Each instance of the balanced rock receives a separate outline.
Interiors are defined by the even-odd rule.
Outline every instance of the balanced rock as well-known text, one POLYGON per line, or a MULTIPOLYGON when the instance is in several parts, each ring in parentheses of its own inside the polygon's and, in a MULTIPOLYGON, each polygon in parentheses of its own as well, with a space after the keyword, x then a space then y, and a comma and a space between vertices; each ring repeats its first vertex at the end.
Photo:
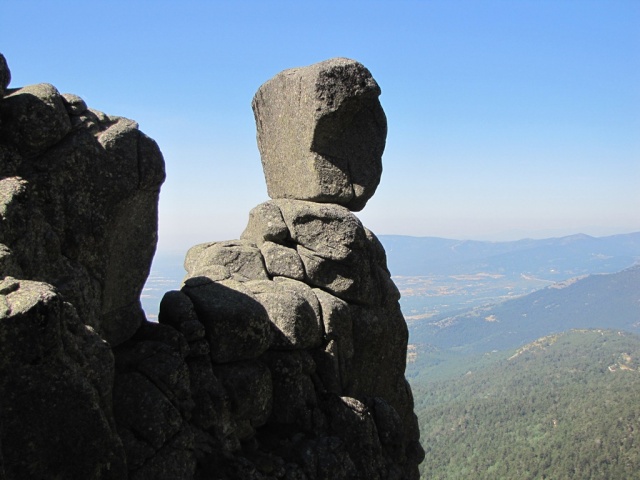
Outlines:
POLYGON ((380 88, 367 69, 361 63, 345 58, 335 58, 306 67, 285 70, 262 85, 254 97, 252 105, 257 125, 257 138, 269 195, 272 199, 285 198, 340 204, 354 211, 361 210, 374 193, 380 180, 382 169, 381 158, 385 144, 387 129, 386 118, 378 99, 380 88))
POLYGON ((390 278, 383 246, 350 210, 362 209, 378 185, 387 124, 377 97, 381 91, 365 67, 349 59, 334 59, 304 68, 284 71, 260 87, 253 102, 264 171, 271 200, 254 207, 240 240, 207 243, 191 247, 184 262, 187 273, 181 291, 167 292, 160 306, 159 323, 170 325, 190 338, 187 358, 195 401, 192 425, 199 440, 213 445, 212 452, 197 461, 196 476, 253 479, 418 479, 418 465, 423 457, 411 391, 404 377, 408 331, 398 303, 400 293, 390 278))

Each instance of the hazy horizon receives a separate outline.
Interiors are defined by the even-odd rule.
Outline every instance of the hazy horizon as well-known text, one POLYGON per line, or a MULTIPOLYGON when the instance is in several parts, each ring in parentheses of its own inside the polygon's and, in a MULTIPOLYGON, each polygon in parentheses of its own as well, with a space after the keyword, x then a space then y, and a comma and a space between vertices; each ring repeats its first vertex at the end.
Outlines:
MULTIPOLYGON (((592 227, 586 231, 557 230, 531 231, 528 233, 516 231, 508 232, 502 232, 495 235, 479 236, 469 236, 461 235, 457 236, 449 235, 414 235, 398 233, 385 233, 373 232, 377 237, 394 236, 400 236, 418 238, 438 238, 450 240, 492 242, 498 243, 505 242, 511 242, 523 240, 540 240, 558 238, 562 238, 577 235, 586 235, 596 238, 601 238, 613 236, 640 233, 640 229, 635 230, 613 229, 592 227)), ((158 248, 156 252, 156 257, 160 256, 171 257, 184 256, 190 247, 194 246, 200 243, 217 242, 238 239, 241 232, 236 235, 223 238, 210 238, 205 240, 193 242, 183 248, 179 245, 172 248, 158 248)))

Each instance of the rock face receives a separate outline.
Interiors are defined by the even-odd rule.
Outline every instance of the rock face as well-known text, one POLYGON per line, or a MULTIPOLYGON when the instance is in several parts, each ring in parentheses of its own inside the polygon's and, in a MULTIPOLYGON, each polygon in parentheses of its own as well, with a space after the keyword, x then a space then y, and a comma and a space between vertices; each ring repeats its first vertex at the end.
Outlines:
MULTIPOLYGON (((418 479, 417 467, 422 458, 411 392, 404 378, 407 340, 407 328, 398 305, 399 293, 389 276, 384 250, 376 238, 345 206, 284 199, 268 201, 254 208, 241 240, 197 245, 190 250, 185 261, 187 273, 182 290, 167 293, 161 304, 159 321, 185 333, 199 331, 197 336, 191 334, 186 364, 207 365, 198 378, 192 377, 191 388, 208 395, 224 422, 207 431, 208 417, 198 415, 193 427, 212 445, 222 448, 223 455, 215 463, 218 478, 247 478, 418 479)), ((204 478, 214 472, 203 467, 204 478)))
POLYGON ((378 100, 380 89, 368 70, 358 62, 343 58, 335 58, 306 67, 284 70, 261 86, 255 96, 252 104, 256 120, 258 145, 260 150, 269 196, 274 199, 286 198, 340 204, 354 211, 361 210, 374 193, 379 182, 382 170, 381 157, 384 149, 387 130, 386 118, 378 100))
POLYGON ((0 479, 71 479, 194 480, 207 479, 304 480, 327 479, 418 479, 417 466, 423 458, 411 392, 404 377, 407 329, 398 304, 399 293, 390 278, 382 245, 351 211, 361 209, 378 185, 386 125, 378 100, 379 88, 362 64, 341 58, 281 73, 261 87, 254 100, 263 164, 272 199, 254 208, 240 240, 206 243, 191 248, 184 263, 187 273, 181 290, 166 293, 160 305, 159 324, 146 321, 138 299, 155 249, 158 192, 164 177, 163 159, 155 143, 138 130, 135 122, 88 109, 83 100, 46 84, 9 89, 10 71, 0 54, 0 430, 0 479))
POLYGON ((131 338, 145 319, 139 299, 156 246, 158 194, 164 178, 164 163, 157 144, 140 132, 133 121, 92 110, 77 96, 60 94, 52 85, 42 84, 13 89, 7 88, 11 77, 5 57, 0 54, 0 279, 0 407, 0 478, 99 478, 120 479, 128 477, 126 456, 113 413, 113 395, 115 372, 113 348, 131 338))
POLYGON ((113 117, 88 108, 76 95, 62 95, 50 84, 39 84, 6 91, 0 103, 0 205, 3 274, 52 283, 73 304, 80 317, 114 346, 131 337, 145 317, 138 299, 149 271, 157 240, 157 208, 159 189, 164 179, 164 162, 156 143, 139 131, 135 122, 121 117, 113 117))

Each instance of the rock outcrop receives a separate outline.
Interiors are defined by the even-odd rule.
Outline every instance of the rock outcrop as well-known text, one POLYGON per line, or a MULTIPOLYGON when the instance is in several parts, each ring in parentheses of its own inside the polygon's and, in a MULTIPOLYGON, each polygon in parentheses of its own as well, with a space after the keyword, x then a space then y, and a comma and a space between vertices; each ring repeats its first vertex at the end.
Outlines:
POLYGON ((114 346, 131 337, 145 317, 138 299, 147 277, 157 241, 157 209, 159 189, 165 175, 162 156, 155 142, 139 131, 136 123, 125 118, 109 116, 89 108, 75 95, 62 95, 50 84, 39 84, 6 91, 0 103, 0 205, 3 274, 52 283, 75 308, 81 318, 114 346))
POLYGON ((88 109, 83 100, 46 84, 11 89, 9 68, 0 54, 0 475, 0 479, 269 479, 418 479, 417 466, 423 457, 410 389, 404 377, 407 329, 398 304, 399 293, 390 278, 383 247, 350 210, 362 209, 379 183, 387 123, 377 98, 381 90, 363 65, 343 58, 281 73, 260 88, 253 103, 264 170, 272 199, 254 208, 240 240, 207 243, 190 248, 185 261, 187 273, 181 290, 166 293, 160 305, 159 324, 146 321, 138 299, 156 246, 157 199, 164 176, 163 158, 154 142, 139 131, 135 122, 88 109))
POLYGON ((112 348, 132 337, 145 318, 139 299, 156 246, 158 194, 164 178, 164 161, 156 144, 138 130, 135 122, 89 109, 78 96, 60 94, 52 85, 42 84, 13 89, 8 88, 11 75, 4 57, 0 55, 0 273, 0 438, 4 478, 105 478, 120 479, 128 477, 126 455, 115 421, 113 403, 115 366, 112 348))

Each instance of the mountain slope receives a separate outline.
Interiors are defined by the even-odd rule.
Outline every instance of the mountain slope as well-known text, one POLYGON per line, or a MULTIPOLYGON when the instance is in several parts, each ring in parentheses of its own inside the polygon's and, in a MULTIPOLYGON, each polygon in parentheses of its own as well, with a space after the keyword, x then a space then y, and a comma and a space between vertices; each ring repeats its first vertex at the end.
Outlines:
POLYGON ((561 479, 584 478, 636 478, 640 467, 640 411, 637 407, 637 400, 640 395, 640 336, 613 331, 595 330, 583 330, 564 333, 540 339, 516 351, 508 358, 478 369, 475 362, 469 364, 467 374, 448 380, 413 384, 416 400, 416 409, 421 429, 421 440, 426 451, 421 478, 454 479, 483 479, 544 478, 561 479))
POLYGON ((411 343, 433 344, 439 348, 457 348, 475 352, 513 348, 541 336, 574 328, 605 328, 622 329, 640 333, 640 265, 612 274, 599 274, 552 285, 527 295, 495 305, 474 308, 451 315, 443 315, 410 324, 411 343))

